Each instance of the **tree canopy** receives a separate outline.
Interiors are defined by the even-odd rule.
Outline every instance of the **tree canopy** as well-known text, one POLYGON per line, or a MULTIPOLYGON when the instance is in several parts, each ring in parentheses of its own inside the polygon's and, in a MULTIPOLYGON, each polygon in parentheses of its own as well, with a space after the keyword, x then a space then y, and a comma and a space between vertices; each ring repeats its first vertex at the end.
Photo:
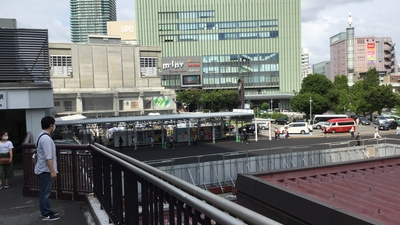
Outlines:
POLYGON ((325 75, 317 74, 311 74, 304 78, 302 83, 300 92, 296 96, 291 99, 291 106, 293 110, 305 113, 309 118, 311 104, 312 114, 321 114, 329 110, 332 110, 337 104, 339 100, 339 95, 337 90, 333 84, 325 75))
POLYGON ((379 72, 374 68, 368 71, 363 79, 359 80, 351 87, 348 86, 347 76, 344 75, 336 76, 334 82, 332 82, 323 75, 319 74, 312 74, 304 78, 299 94, 291 99, 291 103, 292 109, 309 115, 310 111, 310 97, 312 100, 312 114, 321 114, 331 110, 336 113, 345 113, 348 111, 354 112, 358 115, 371 115, 375 112, 381 114, 383 108, 392 108, 400 104, 400 98, 398 94, 393 92, 393 89, 391 85, 380 85, 379 72))

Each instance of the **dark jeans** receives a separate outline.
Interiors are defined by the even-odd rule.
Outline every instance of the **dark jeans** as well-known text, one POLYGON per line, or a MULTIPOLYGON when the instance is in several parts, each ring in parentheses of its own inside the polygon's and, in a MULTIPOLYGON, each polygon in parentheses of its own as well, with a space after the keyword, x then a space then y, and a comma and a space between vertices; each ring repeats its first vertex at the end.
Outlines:
POLYGON ((41 214, 42 215, 48 215, 51 211, 51 209, 49 199, 49 195, 51 194, 52 184, 52 180, 51 175, 52 174, 45 172, 38 175, 40 186, 39 199, 39 203, 41 214))

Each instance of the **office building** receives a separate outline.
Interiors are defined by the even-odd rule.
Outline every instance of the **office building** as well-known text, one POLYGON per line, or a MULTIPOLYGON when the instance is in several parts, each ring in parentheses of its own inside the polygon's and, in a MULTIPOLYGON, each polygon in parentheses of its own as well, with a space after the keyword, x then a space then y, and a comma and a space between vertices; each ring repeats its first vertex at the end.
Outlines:
MULTIPOLYGON (((50 43, 49 48, 51 71, 51 80, 53 84, 54 96, 54 107, 53 112, 56 117, 80 114, 90 118, 145 115, 152 113, 169 114, 176 113, 175 91, 161 86, 160 76, 157 70, 161 65, 161 47, 138 46, 116 43, 117 39, 113 39, 113 44, 97 42, 89 44, 50 43)), ((103 38, 95 36, 98 41, 103 40, 103 38)))
MULTIPOLYGON (((390 37, 372 37, 355 37, 354 40, 354 82, 363 77, 369 69, 376 68, 381 77, 396 73, 398 70, 398 66, 394 47, 395 45, 390 37)), ((346 32, 342 32, 330 38, 330 74, 329 79, 333 81, 334 80, 334 76, 348 74, 347 63, 347 49, 346 32)), ((384 81, 382 77, 380 81, 384 81)))
POLYGON ((302 79, 301 48, 301 27, 300 0, 277 1, 273 0, 254 0, 250 2, 242 0, 215 0, 193 1, 188 2, 183 0, 136 0, 136 6, 137 38, 140 45, 151 46, 162 46, 162 86, 171 89, 180 90, 193 87, 210 90, 215 89, 230 89, 237 90, 240 77, 244 80, 245 96, 246 100, 250 100, 256 105, 273 99, 274 108, 278 107, 279 103, 282 108, 290 108, 289 101, 294 95, 294 91, 299 91, 302 79))
POLYGON ((324 75, 328 78, 330 77, 330 62, 328 61, 322 61, 324 62, 317 63, 312 66, 313 70, 313 73, 323 74, 324 75))
POLYGON ((70 18, 71 34, 71 41, 74 43, 88 43, 88 35, 92 34, 99 35, 107 35, 107 21, 116 21, 116 0, 70 0, 70 6, 71 14, 70 18))
POLYGON ((311 67, 309 65, 309 52, 307 48, 303 48, 302 51, 301 59, 302 61, 301 60, 302 66, 302 76, 303 78, 307 77, 308 74, 311 74, 312 70, 311 72, 311 67))

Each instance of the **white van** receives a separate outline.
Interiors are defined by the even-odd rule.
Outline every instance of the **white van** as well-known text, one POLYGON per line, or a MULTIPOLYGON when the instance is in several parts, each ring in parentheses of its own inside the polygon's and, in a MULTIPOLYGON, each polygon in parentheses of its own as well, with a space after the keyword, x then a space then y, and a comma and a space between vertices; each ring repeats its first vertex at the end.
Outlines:
POLYGON ((312 127, 307 124, 306 122, 292 122, 285 126, 280 128, 282 134, 283 132, 282 133, 286 126, 289 132, 289 135, 295 133, 303 134, 312 132, 312 127))

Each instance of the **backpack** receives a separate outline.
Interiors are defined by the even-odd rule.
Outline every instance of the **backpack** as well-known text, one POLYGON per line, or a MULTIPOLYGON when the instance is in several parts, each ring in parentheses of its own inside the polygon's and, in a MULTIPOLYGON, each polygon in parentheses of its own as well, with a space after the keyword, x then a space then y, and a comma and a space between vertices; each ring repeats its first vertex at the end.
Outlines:
MULTIPOLYGON (((37 151, 36 149, 32 155, 32 161, 35 165, 37 162, 37 151)), ((40 139, 43 135, 48 135, 50 138, 50 135, 49 134, 45 132, 46 133, 41 134, 38 139, 36 144, 36 148, 38 148, 38 144, 40 139)))

